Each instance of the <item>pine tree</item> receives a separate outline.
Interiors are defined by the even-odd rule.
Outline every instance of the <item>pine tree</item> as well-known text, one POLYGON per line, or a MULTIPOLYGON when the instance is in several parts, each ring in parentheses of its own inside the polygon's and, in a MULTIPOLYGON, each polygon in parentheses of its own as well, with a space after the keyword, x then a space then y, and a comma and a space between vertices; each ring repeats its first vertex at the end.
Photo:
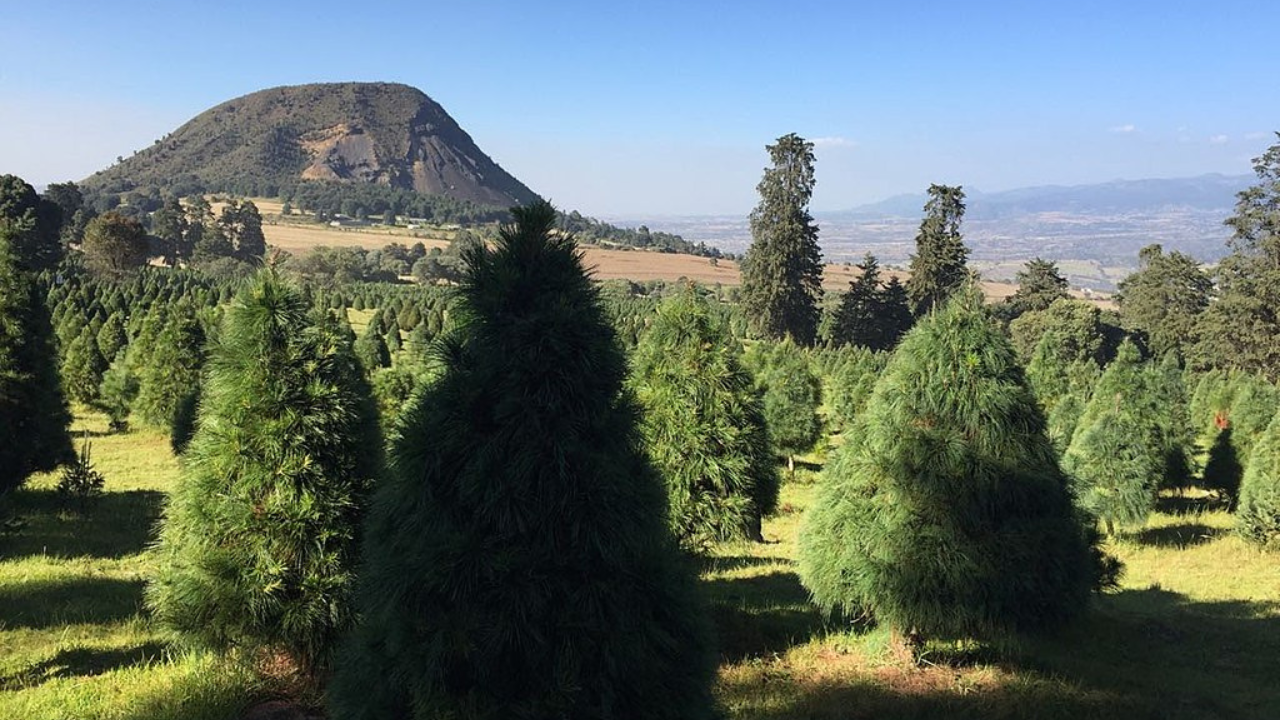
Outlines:
POLYGON ((750 217, 752 240, 742 264, 742 296, 744 308, 756 331, 764 337, 778 339, 789 336, 798 343, 809 345, 815 339, 819 317, 817 301, 821 293, 822 262, 817 240, 818 229, 807 209, 815 186, 813 144, 793 133, 779 138, 774 145, 767 146, 773 166, 766 168, 757 189, 761 198, 750 217))
POLYGON ((1152 386, 1152 374, 1141 358, 1136 346, 1126 340, 1121 346, 1116 359, 1105 370, 1079 422, 1063 459, 1063 466, 1075 480, 1081 506, 1096 516, 1105 524, 1108 534, 1115 534, 1115 526, 1142 522, 1154 507, 1158 488, 1162 485, 1167 450, 1159 397, 1152 386))
POLYGON ((0 219, 0 495, 21 485, 32 472, 51 470, 75 457, 68 429, 71 419, 58 373, 56 342, 44 298, 31 274, 22 269, 12 241, 13 229, 0 219))
POLYGON ((369 325, 354 345, 355 352, 366 372, 371 373, 380 368, 386 368, 391 366, 391 354, 383 337, 374 325, 369 325))
POLYGON ((378 491, 366 528, 359 608, 363 619, 330 688, 331 716, 336 720, 364 718, 523 717, 703 718, 713 715, 710 687, 714 667, 693 575, 681 565, 667 526, 664 489, 639 443, 636 406, 622 390, 626 366, 571 237, 554 231, 556 214, 549 204, 512 208, 516 225, 502 229, 493 251, 478 247, 463 254, 468 274, 461 288, 462 329, 442 350, 443 375, 414 397, 400 422, 388 478, 378 491))
POLYGON ((841 296, 831 339, 836 345, 854 345, 874 349, 883 349, 879 324, 882 317, 879 265, 875 257, 868 253, 857 267, 860 272, 850 283, 848 290, 841 296))
POLYGON ((681 542, 694 548, 716 541, 745 537, 760 540, 761 517, 774 509, 779 484, 759 399, 750 376, 742 368, 724 323, 711 314, 708 303, 690 288, 662 304, 649 330, 643 335, 634 356, 633 385, 643 411, 642 434, 648 451, 666 484, 673 532, 681 542))
POLYGON ((95 340, 102 357, 108 362, 112 361, 128 343, 128 339, 123 318, 121 312, 112 312, 96 336, 95 340))
POLYGON ((1151 368, 1153 376, 1151 381, 1156 393, 1155 406, 1162 410, 1161 437, 1163 442, 1164 460, 1161 488, 1183 488, 1191 484, 1194 475, 1192 453, 1195 442, 1195 434, 1190 420, 1189 405, 1183 374, 1176 352, 1166 352, 1160 364, 1151 368))
POLYGON ((62 378, 68 396, 71 400, 85 404, 92 404, 97 400, 99 387, 104 373, 107 368, 107 362, 101 355, 92 326, 85 326, 80 335, 67 347, 61 369, 62 378))
POLYGON ((961 187, 932 184, 928 191, 928 199, 924 207, 925 215, 916 238, 916 252, 911 258, 906 289, 914 312, 917 317, 925 314, 943 302, 970 279, 971 273, 966 266, 969 250, 963 243, 960 226, 965 210, 964 193, 961 187))
POLYGON ((981 295, 970 288, 924 320, 904 338, 874 390, 868 408, 824 472, 817 499, 805 519, 800 538, 800 577, 820 607, 855 615, 868 611, 906 640, 917 643, 924 638, 997 638, 1012 632, 1040 630, 1068 620, 1084 610, 1091 589, 1106 579, 1101 557, 1093 545, 1097 535, 1074 507, 1069 483, 1045 434, 1045 421, 1007 339, 982 306, 981 295))
POLYGON ((1213 287, 1212 279, 1191 256, 1175 251, 1165 254, 1160 244, 1145 246, 1139 253, 1139 269, 1120 281, 1116 298, 1126 327, 1144 333, 1148 344, 1158 356, 1189 350, 1195 344, 1197 323, 1203 312, 1208 308, 1213 287))
POLYGON ((1216 268, 1217 298, 1198 318, 1194 332, 1197 342, 1191 353, 1194 366, 1202 368, 1230 368, 1264 375, 1274 381, 1280 378, 1280 316, 1275 310, 1280 304, 1280 141, 1252 161, 1258 183, 1238 193, 1234 214, 1224 222, 1234 231, 1228 245, 1232 251, 1216 268))
POLYGON ((156 337, 150 353, 142 364, 137 364, 139 380, 139 391, 134 407, 144 421, 154 426, 168 430, 172 428, 176 412, 183 399, 199 381, 200 371, 204 361, 205 333, 193 307, 187 302, 179 302, 170 312, 163 328, 156 337))
POLYGON ((103 375, 95 407, 108 414, 111 430, 122 431, 128 427, 128 419, 139 390, 138 377, 129 361, 127 352, 121 351, 113 360, 103 375))
POLYGON ((822 392, 828 408, 828 418, 833 430, 844 431, 854 426, 856 419, 864 410, 875 384, 887 361, 890 353, 875 353, 863 347, 848 347, 837 350, 842 356, 831 372, 822 392))
POLYGON ((1254 448, 1248 468, 1244 473, 1236 515, 1237 525, 1243 537, 1266 548, 1280 549, 1280 413, 1272 420, 1254 448))
POLYGON ((235 298, 213 347, 202 394, 196 433, 185 456, 184 472, 166 507, 155 552, 159 571, 147 589, 147 603, 161 623, 194 643, 224 649, 235 647, 285 653, 303 672, 314 673, 327 667, 337 636, 352 624, 351 593, 359 524, 381 460, 377 420, 367 382, 334 317, 311 312, 300 294, 268 269, 235 298))
POLYGON ((1025 269, 1016 273, 1015 282, 1018 287, 1014 294, 1005 300, 1006 316, 1012 319, 1026 312, 1046 310, 1054 302, 1068 297, 1068 281, 1062 276, 1056 263, 1037 257, 1027 262, 1025 269))
POLYGON ((787 459, 789 473, 794 474, 795 456, 811 449, 820 437, 822 429, 821 420, 817 413, 821 403, 821 384, 812 371, 804 350, 787 338, 769 352, 757 379, 763 394, 763 410, 770 440, 777 453, 787 459))

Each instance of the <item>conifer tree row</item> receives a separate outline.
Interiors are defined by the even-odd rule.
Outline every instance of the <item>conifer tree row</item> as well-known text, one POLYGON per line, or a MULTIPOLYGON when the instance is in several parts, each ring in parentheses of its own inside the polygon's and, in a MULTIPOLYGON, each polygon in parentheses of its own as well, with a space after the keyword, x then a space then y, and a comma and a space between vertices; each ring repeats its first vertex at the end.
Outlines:
POLYGON ((8 222, 0 218, 0 496, 21 485, 32 472, 51 470, 74 455, 67 429, 71 419, 59 376, 54 333, 44 299, 32 274, 22 268, 14 243, 17 233, 8 222))
POLYGON ((512 210, 516 224, 503 229, 493 250, 474 248, 464 253, 465 277, 459 291, 459 330, 442 348, 443 375, 415 396, 400 421, 386 480, 379 488, 366 528, 359 607, 362 618, 330 689, 331 715, 335 720, 462 717, 559 717, 704 718, 713 715, 710 687, 714 664, 692 570, 683 566, 667 525, 665 492, 640 443, 636 405, 624 391, 625 361, 571 237, 555 232, 556 212, 546 202, 512 210))

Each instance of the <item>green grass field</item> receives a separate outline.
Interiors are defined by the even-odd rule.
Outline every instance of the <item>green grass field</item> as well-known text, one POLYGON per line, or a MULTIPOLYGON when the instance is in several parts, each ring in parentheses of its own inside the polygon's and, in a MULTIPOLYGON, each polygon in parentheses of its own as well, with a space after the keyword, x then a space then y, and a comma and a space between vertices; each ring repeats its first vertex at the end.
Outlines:
MULTIPOLYGON (((766 543, 724 546, 705 561, 704 581, 723 656, 717 691, 728 717, 754 720, 803 718, 1280 718, 1280 556, 1259 553, 1231 534, 1229 515, 1172 497, 1147 526, 1112 547, 1128 566, 1121 590, 1099 599, 1088 619, 1054 637, 1030 639, 1000 651, 974 646, 930 646, 920 668, 904 668, 886 660, 884 631, 828 622, 810 606, 794 569, 795 539, 813 485, 795 483, 784 488, 779 515, 765 524, 766 543)), ((107 493, 80 511, 64 509, 52 489, 57 477, 40 476, 8 500, 7 515, 20 526, 0 536, 0 719, 237 719, 253 704, 282 695, 282 687, 230 662, 174 649, 149 621, 141 606, 150 531, 178 469, 165 436, 147 431, 107 435, 105 418, 91 416, 79 419, 76 430, 90 430, 95 464, 107 477, 107 493)))

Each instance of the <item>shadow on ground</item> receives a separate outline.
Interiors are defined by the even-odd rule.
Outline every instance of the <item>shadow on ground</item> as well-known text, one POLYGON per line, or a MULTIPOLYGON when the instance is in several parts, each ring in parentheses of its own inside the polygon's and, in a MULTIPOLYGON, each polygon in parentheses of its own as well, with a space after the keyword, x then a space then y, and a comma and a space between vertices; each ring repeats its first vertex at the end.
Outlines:
POLYGON ((141 609, 144 584, 142 580, 126 580, 103 577, 78 577, 73 579, 52 581, 8 582, 0 586, 0 628, 9 629, 22 628, 37 629, 76 624, 99 624, 117 622, 137 615, 141 609))
POLYGON ((164 495, 158 491, 140 490, 107 493, 88 500, 81 509, 74 505, 69 507, 55 490, 21 489, 11 496, 13 516, 23 524, 19 531, 0 537, 0 560, 39 555, 62 558, 87 557, 117 559, 138 553, 146 547, 159 514, 164 495))
POLYGON ((745 577, 703 579, 702 586, 711 606, 711 615, 717 631, 720 651, 725 660, 735 662, 746 658, 766 656, 782 652, 794 645, 804 643, 823 630, 826 624, 822 615, 809 601, 809 596, 787 561, 773 558, 747 557, 714 558, 714 567, 721 571, 785 564, 787 568, 745 577))
POLYGON ((1184 548, 1208 543, 1226 532, 1223 528, 1213 527, 1197 522, 1187 522, 1161 527, 1146 528, 1125 538, 1143 546, 1169 548, 1184 548))
MULTIPOLYGON (((865 656, 842 656, 837 649, 823 650, 814 667, 794 670, 789 663, 740 664, 722 677, 721 696, 734 717, 768 720, 788 718, 1060 718, 1070 720, 1089 718, 1164 718, 1206 720, 1280 717, 1280 684, 1273 659, 1280 656, 1280 603, 1197 602, 1175 592, 1150 589, 1123 591, 1100 599, 1092 612, 1071 628, 1047 637, 1024 639, 1012 649, 970 648, 953 652, 928 653, 926 667, 908 669, 891 667, 865 656)), ((754 578, 706 581, 716 601, 715 615, 727 659, 747 659, 785 650, 823 630, 819 615, 799 609, 804 593, 791 573, 777 573, 754 578)))
POLYGON ((29 666, 9 675, 0 676, 0 691, 13 691, 35 686, 53 679, 68 677, 88 677, 135 665, 150 663, 161 657, 165 646, 152 642, 127 648, 73 648, 63 650, 48 660, 29 666))

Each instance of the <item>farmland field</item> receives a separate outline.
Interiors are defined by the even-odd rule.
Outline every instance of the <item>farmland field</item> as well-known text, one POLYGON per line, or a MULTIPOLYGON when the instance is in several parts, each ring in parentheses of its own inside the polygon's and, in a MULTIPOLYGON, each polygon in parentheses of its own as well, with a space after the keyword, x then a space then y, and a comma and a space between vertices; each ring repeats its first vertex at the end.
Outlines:
MULTIPOLYGON (((1280 687, 1272 658, 1280 657, 1280 562, 1234 537, 1228 514, 1192 497, 1167 497, 1147 525, 1110 546, 1128 567, 1120 589, 1099 599, 1088 618, 1054 637, 1030 639, 999 652, 978 646, 930 646, 920 668, 905 669, 886 660, 884 631, 828 621, 811 607, 795 573, 795 540, 820 458, 812 459, 784 489, 778 515, 765 523, 765 543, 719 546, 703 564, 703 582, 719 639, 721 658, 717 694, 729 717, 745 720, 796 718, 1271 718, 1280 716, 1280 687)), ((179 471, 164 435, 146 430, 111 435, 102 416, 82 413, 75 430, 89 432, 95 462, 107 478, 106 494, 81 508, 62 506, 52 488, 57 478, 40 475, 12 497, 8 529, 0 538, 0 718, 42 719, 239 718, 252 705, 287 694, 283 679, 265 679, 239 666, 171 646, 142 609, 142 591, 151 566, 146 550, 154 520, 179 471)))

